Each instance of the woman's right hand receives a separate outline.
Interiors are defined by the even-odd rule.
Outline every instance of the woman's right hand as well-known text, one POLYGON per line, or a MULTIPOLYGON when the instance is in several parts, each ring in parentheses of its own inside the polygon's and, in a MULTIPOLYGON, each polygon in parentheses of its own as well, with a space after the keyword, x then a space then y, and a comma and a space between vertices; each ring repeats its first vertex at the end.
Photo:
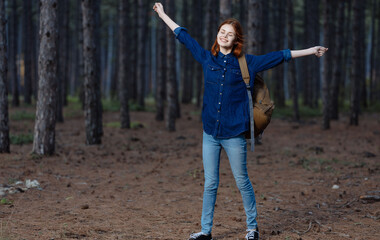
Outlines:
POLYGON ((153 7, 153 10, 161 17, 164 13, 165 15, 164 9, 162 4, 158 2, 156 2, 153 7))

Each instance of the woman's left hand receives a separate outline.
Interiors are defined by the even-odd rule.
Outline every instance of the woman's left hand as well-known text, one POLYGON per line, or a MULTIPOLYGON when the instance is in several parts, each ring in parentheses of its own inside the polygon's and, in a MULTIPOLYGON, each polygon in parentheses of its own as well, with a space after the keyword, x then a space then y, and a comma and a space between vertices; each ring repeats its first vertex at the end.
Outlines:
POLYGON ((329 48, 326 48, 322 46, 315 46, 314 48, 315 52, 314 54, 318 57, 322 57, 328 49, 329 48))

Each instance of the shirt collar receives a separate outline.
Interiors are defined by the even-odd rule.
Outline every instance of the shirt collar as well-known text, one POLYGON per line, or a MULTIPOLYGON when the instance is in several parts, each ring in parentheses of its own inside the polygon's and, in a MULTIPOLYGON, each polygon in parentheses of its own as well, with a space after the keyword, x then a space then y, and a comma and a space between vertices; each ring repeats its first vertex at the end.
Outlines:
POLYGON ((218 53, 218 57, 223 58, 230 58, 234 56, 232 52, 231 52, 226 55, 225 55, 219 51, 218 53))

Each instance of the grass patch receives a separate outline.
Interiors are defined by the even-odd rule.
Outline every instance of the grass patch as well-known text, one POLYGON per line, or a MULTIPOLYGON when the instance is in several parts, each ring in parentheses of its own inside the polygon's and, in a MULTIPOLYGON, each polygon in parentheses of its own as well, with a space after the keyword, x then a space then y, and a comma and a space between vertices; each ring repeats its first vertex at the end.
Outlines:
POLYGON ((1 205, 11 205, 14 203, 12 201, 7 199, 8 198, 2 198, 0 202, 1 205))
POLYGON ((33 143, 34 136, 33 133, 28 133, 26 134, 21 134, 15 135, 11 134, 10 136, 10 140, 11 144, 20 145, 33 143))
MULTIPOLYGON (((318 117, 322 116, 322 112, 321 109, 317 108, 312 108, 305 106, 300 106, 299 109, 300 116, 303 117, 309 118, 318 117)), ((276 118, 292 118, 293 116, 293 110, 292 106, 287 106, 283 108, 275 108, 273 112, 273 117, 276 118)))
MULTIPOLYGON (((106 127, 119 128, 121 128, 121 124, 118 120, 117 122, 109 122, 105 124, 106 127)), ((139 122, 131 122, 130 125, 131 129, 137 129, 146 127, 141 123, 139 122)))
POLYGON ((35 120, 35 114, 34 112, 32 113, 22 110, 23 111, 17 111, 11 114, 10 116, 10 120, 14 121, 29 120, 35 120))
POLYGON ((309 158, 303 157, 298 160, 297 165, 299 165, 303 167, 305 169, 309 171, 311 170, 315 172, 325 172, 323 171, 330 172, 335 172, 335 168, 331 165, 334 164, 335 164, 339 162, 338 159, 334 158, 330 160, 331 159, 317 158, 309 158))

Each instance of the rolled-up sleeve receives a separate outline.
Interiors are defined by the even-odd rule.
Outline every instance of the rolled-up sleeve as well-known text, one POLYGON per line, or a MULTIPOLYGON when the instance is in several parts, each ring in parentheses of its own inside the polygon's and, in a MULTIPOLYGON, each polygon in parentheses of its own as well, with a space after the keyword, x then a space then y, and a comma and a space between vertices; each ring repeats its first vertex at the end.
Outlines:
POLYGON ((292 59, 290 49, 285 49, 287 50, 282 50, 284 58, 285 61, 288 62, 292 59))

